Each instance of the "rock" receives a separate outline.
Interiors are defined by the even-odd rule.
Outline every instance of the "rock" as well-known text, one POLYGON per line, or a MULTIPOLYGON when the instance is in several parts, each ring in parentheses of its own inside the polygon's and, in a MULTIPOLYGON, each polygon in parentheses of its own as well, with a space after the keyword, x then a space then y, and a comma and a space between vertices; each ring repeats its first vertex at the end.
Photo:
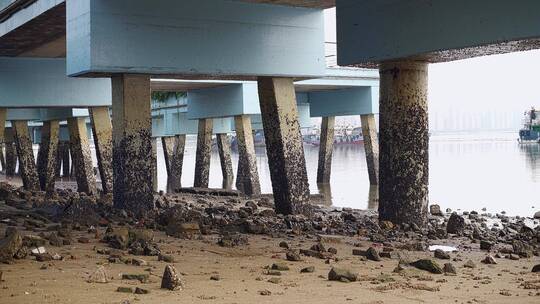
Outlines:
POLYGON ((430 204, 429 211, 430 209, 430 214, 436 216, 443 216, 443 214, 439 205, 435 204, 431 205, 430 204))
POLYGON ((532 271, 533 273, 537 273, 540 272, 540 264, 536 264, 538 265, 533 266, 532 271))
POLYGON ((142 283, 144 283, 148 282, 149 278, 149 274, 122 274, 122 279, 125 280, 137 280, 142 283))
POLYGON ((457 274, 457 271, 454 265, 450 263, 445 263, 443 269, 443 271, 447 274, 457 274))
POLYGON ((166 231, 167 235, 172 236, 177 238, 188 239, 194 239, 201 235, 200 227, 198 222, 179 223, 172 220, 166 227, 166 231))
POLYGON ((313 266, 310 266, 303 268, 299 271, 302 273, 313 273, 315 271, 315 267, 313 266))
POLYGON ((475 268, 476 266, 476 265, 472 260, 468 260, 463 266, 463 267, 468 268, 475 268))
POLYGON ((490 255, 487 255, 481 262, 485 264, 497 264, 497 263, 494 257, 490 255))
POLYGON ((298 251, 294 250, 288 250, 286 254, 286 259, 289 261, 300 261, 302 260, 300 255, 298 251))
POLYGON ((447 231, 448 233, 457 234, 462 234, 464 230, 465 226, 465 219, 454 212, 450 217, 447 224, 447 231))
POLYGON ((248 237, 239 233, 227 233, 222 235, 218 241, 218 245, 219 245, 223 247, 231 247, 244 246, 248 244, 248 237))
POLYGON ((59 247, 63 246, 63 239, 62 239, 58 236, 56 232, 52 232, 48 237, 49 243, 52 246, 59 247))
POLYGON ((44 262, 51 261, 53 260, 53 256, 51 254, 47 253, 42 253, 44 254, 37 254, 35 255, 36 259, 36 261, 40 262, 44 262))
POLYGON ((480 243, 480 249, 483 250, 489 251, 493 248, 494 244, 495 243, 485 240, 481 240, 480 243))
POLYGON ((136 288, 134 293, 137 294, 141 295, 144 294, 149 294, 150 292, 149 290, 137 287, 136 288))
POLYGON ((327 252, 326 248, 325 247, 322 243, 319 242, 319 243, 313 245, 310 249, 311 250, 319 252, 327 252))
POLYGON ((357 280, 357 274, 349 270, 344 268, 332 267, 328 275, 328 280, 333 281, 349 282, 353 282, 357 280))
POLYGON ((535 212, 534 217, 533 215, 534 219, 540 219, 540 211, 536 211, 538 212, 535 212))
POLYGON ((110 246, 114 248, 124 250, 128 248, 129 242, 129 231, 126 227, 122 227, 120 228, 114 228, 111 232, 106 235, 104 239, 109 245, 110 246))
POLYGON ((282 248, 289 249, 289 246, 287 242, 283 241, 279 243, 279 247, 282 248))
POLYGON ((519 260, 520 258, 520 256, 515 254, 510 254, 505 257, 511 260, 519 260))
MULTIPOLYGON (((0 241, 0 262, 7 263, 11 262, 15 256, 19 257, 21 256, 17 254, 21 251, 23 247, 23 240, 21 236, 17 230, 13 230, 10 235, 0 241)), ((23 258, 26 256, 25 254, 23 258)))
POLYGON ((133 289, 130 287, 118 287, 117 290, 117 292, 126 293, 133 293, 133 289))
POLYGON ((99 266, 89 277, 87 281, 89 283, 108 283, 108 276, 104 266, 99 266))
POLYGON ((174 257, 171 255, 159 254, 158 257, 158 261, 162 261, 168 263, 174 263, 175 261, 174 257))
POLYGON ((281 283, 281 278, 275 277, 273 277, 267 280, 267 281, 274 284, 278 284, 281 283))
POLYGON ((367 251, 366 250, 366 255, 365 255, 367 259, 374 261, 381 261, 381 259, 377 250, 373 247, 369 247, 367 251))
POLYGON ((271 291, 264 289, 266 290, 261 290, 260 289, 259 294, 265 296, 269 296, 271 295, 271 291))
POLYGON ((410 265, 422 270, 423 270, 436 274, 442 274, 443 272, 442 268, 440 267, 438 263, 430 259, 421 259, 411 263, 410 264, 410 265))
POLYGON ((182 290, 184 287, 184 283, 182 279, 175 269, 172 265, 167 265, 165 268, 161 284, 161 288, 171 290, 171 291, 178 290, 182 290))
POLYGON ((214 276, 213 274, 210 278, 210 280, 216 281, 220 281, 221 279, 222 278, 218 275, 216 273, 214 276))
POLYGON ((132 258, 131 260, 131 264, 137 266, 147 266, 148 264, 148 262, 142 259, 138 258, 132 258))
POLYGON ((512 243, 513 253, 514 253, 520 256, 520 257, 529 258, 533 256, 533 249, 530 245, 518 240, 514 240, 512 243))
POLYGON ((288 271, 289 269, 289 268, 286 264, 282 263, 273 263, 270 268, 273 270, 284 271, 288 271))
POLYGON ((337 249, 333 247, 329 247, 331 248, 328 248, 328 252, 334 254, 334 255, 337 254, 337 249))
POLYGON ((394 224, 392 222, 388 221, 382 221, 379 223, 379 227, 383 230, 392 230, 394 228, 394 224))
POLYGON ((450 254, 440 249, 436 249, 434 252, 434 257, 440 259, 450 259, 450 254))

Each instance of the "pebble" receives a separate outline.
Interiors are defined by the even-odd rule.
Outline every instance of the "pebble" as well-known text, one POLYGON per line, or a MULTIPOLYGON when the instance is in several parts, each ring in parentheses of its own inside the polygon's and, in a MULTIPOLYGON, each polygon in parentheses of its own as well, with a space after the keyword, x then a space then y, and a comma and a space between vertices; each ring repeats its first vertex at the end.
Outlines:
POLYGON ((313 273, 315 271, 315 267, 313 266, 310 266, 303 268, 299 271, 302 273, 313 273))
POLYGON ((284 271, 288 271, 290 269, 289 266, 283 263, 279 263, 279 262, 271 265, 271 269, 273 270, 284 271))
POLYGON ((497 263, 494 257, 490 255, 487 255, 481 262, 485 264, 497 264, 497 263))
POLYGON ((300 261, 302 260, 300 255, 298 251, 294 250, 288 250, 286 254, 286 258, 288 261, 292 261, 297 262, 295 261, 300 261))

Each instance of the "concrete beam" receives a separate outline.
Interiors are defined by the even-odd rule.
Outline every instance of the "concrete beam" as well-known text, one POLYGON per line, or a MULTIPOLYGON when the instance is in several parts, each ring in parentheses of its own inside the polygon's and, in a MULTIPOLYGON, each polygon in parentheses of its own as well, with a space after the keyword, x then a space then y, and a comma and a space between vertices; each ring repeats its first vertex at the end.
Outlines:
POLYGON ((67 48, 68 74, 73 76, 82 75, 99 75, 117 73, 140 73, 156 75, 177 75, 218 78, 235 76, 246 79, 254 79, 258 76, 314 77, 323 75, 325 66, 324 41, 324 18, 322 9, 312 9, 274 5, 258 5, 236 1, 216 0, 163 0, 150 2, 146 0, 79 0, 67 2, 67 48))
POLYGON ((337 30, 338 64, 343 66, 350 65, 372 66, 381 62, 402 59, 416 60, 430 62, 443 62, 487 55, 527 50, 540 48, 540 2, 535 0, 508 1, 504 0, 456 0, 452 1, 440 0, 411 0, 407 1, 385 0, 372 1, 366 0, 338 0, 337 5, 337 30))
POLYGON ((309 92, 307 94, 310 107, 310 113, 311 117, 324 117, 337 116, 360 115, 378 113, 379 90, 379 86, 365 86, 363 87, 355 87, 336 90, 332 90, 309 92))

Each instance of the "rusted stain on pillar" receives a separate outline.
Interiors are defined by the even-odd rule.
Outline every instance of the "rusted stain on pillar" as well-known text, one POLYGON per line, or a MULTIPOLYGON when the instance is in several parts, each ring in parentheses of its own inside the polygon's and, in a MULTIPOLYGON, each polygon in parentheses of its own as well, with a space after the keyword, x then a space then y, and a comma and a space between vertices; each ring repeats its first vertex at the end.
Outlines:
POLYGON ((208 188, 209 181, 209 177, 211 154, 212 139, 213 119, 199 119, 198 128, 197 144, 196 157, 195 168, 194 187, 208 188))
POLYGON ((33 191, 38 191, 40 190, 38 177, 32 145, 32 141, 29 134, 27 121, 12 121, 14 133, 15 144, 17 151, 19 162, 19 171, 23 182, 23 186, 26 190, 33 191))
POLYGON ((119 74, 112 77, 112 91, 113 159, 113 190, 114 204, 116 208, 126 209, 141 217, 147 212, 154 209, 153 190, 153 164, 156 160, 152 158, 151 117, 151 109, 150 102, 151 98, 150 79, 149 75, 119 74))
POLYGON ((320 140, 319 153, 318 168, 317 173, 317 183, 321 184, 325 184, 330 183, 331 172, 332 158, 334 139, 334 133, 335 119, 334 115, 329 117, 323 117, 321 124, 320 140))
POLYGON ((14 140, 13 128, 5 128, 5 134, 4 132, 5 139, 6 161, 6 166, 5 170, 6 176, 11 177, 15 176, 15 172, 17 161, 17 155, 14 140))
POLYGON ((84 192, 88 194, 93 194, 97 193, 96 184, 96 180, 93 169, 91 154, 87 130, 85 118, 68 118, 68 125, 70 136, 70 142, 72 158, 74 166, 78 189, 78 192, 84 192))
POLYGON ((227 189, 232 189, 232 186, 234 178, 233 168, 231 156, 231 148, 230 141, 227 134, 217 134, 217 143, 220 160, 222 175, 223 179, 222 188, 227 189))
POLYGON ((296 97, 292 78, 259 77, 258 82, 260 105, 265 136, 268 159, 272 183, 275 206, 277 212, 283 214, 296 214, 308 212, 309 208, 305 208, 309 202, 309 186, 297 108, 296 97))
POLYGON ((235 125, 239 157, 238 158, 238 167, 236 183, 237 189, 248 195, 259 195, 261 192, 258 171, 255 152, 254 142, 250 115, 240 115, 235 117, 235 125))
POLYGON ((376 125, 375 118, 374 114, 367 114, 365 115, 361 115, 361 124, 366 158, 368 171, 369 179, 371 185, 378 185, 379 181, 379 145, 376 125))
POLYGON ((94 141, 96 155, 103 193, 113 193, 112 152, 112 126, 108 107, 92 107, 94 108, 89 108, 94 141))
POLYGON ((59 134, 59 121, 55 120, 53 121, 45 121, 41 130, 41 142, 38 154, 38 159, 37 163, 39 180, 41 189, 51 194, 54 191, 56 174, 57 151, 59 134))
POLYGON ((428 193, 428 148, 429 144, 428 131, 428 64, 423 62, 389 62, 380 65, 380 152, 379 219, 391 221, 396 224, 409 223, 414 223, 421 227, 427 223, 428 193))

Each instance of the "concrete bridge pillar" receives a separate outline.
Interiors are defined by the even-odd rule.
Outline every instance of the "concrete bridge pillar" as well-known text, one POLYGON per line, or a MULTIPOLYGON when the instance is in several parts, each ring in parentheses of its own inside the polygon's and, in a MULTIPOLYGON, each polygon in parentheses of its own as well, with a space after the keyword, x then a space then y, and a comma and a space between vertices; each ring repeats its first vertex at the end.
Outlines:
POLYGON ((326 184, 330 183, 331 172, 332 156, 334 142, 334 138, 335 116, 330 116, 328 117, 323 117, 322 119, 320 135, 319 158, 318 162, 317 179, 317 183, 322 184, 326 184))
POLYGON ((140 216, 154 208, 153 194, 153 181, 152 172, 154 160, 152 156, 152 144, 151 131, 152 127, 150 99, 151 101, 150 76, 146 75, 124 74, 119 74, 112 77, 112 114, 113 136, 113 179, 114 207, 129 210, 140 216))
POLYGON ((208 188, 209 180, 210 163, 211 155, 212 137, 213 121, 210 117, 205 119, 199 119, 198 128, 197 144, 196 157, 195 170, 194 187, 208 188))
POLYGON ((239 115, 235 117, 235 125, 238 149, 239 156, 238 161, 238 166, 236 184, 237 189, 248 195, 257 195, 261 194, 259 178, 255 152, 254 141, 251 119, 249 115, 239 115))
POLYGON ((170 187, 171 175, 171 164, 174 152, 176 138, 173 136, 162 136, 161 139, 163 150, 163 154, 166 168, 167 176, 167 192, 171 192, 169 190, 174 188, 170 187))
POLYGON ((361 123, 364 145, 366 157, 369 179, 371 185, 378 185, 379 181, 379 145, 376 125, 375 118, 374 114, 367 114, 365 115, 361 115, 361 123))
POLYGON ((282 214, 296 214, 305 212, 304 206, 309 202, 309 187, 303 147, 298 116, 296 97, 292 78, 259 77, 258 82, 260 105, 265 136, 268 159, 271 176, 276 212, 282 214))
POLYGON ((40 185, 41 189, 49 193, 54 192, 55 185, 57 162, 59 131, 59 120, 54 120, 52 121, 45 121, 41 130, 41 142, 38 154, 37 166, 40 185))
POLYGON ((227 134, 222 133, 216 135, 217 139, 217 144, 219 153, 221 168, 223 180, 222 188, 227 189, 232 189, 232 186, 234 178, 233 168, 231 156, 231 147, 229 139, 227 134))
POLYGON ((70 158, 69 143, 64 141, 60 141, 58 145, 57 152, 57 164, 56 162, 57 177, 63 176, 64 177, 68 177, 70 172, 70 158))
POLYGON ((428 64, 424 62, 403 61, 382 63, 380 67, 380 171, 379 200, 379 217, 381 221, 387 220, 396 224, 409 223, 414 223, 421 227, 427 223, 428 193, 428 120, 427 101, 428 87, 428 64))
POLYGON ((0 143, 0 161, 1 171, 5 171, 6 164, 5 160, 4 151, 4 147, 5 145, 3 141, 1 142, 0 143))
POLYGON ((10 177, 14 177, 15 173, 17 162, 17 155, 14 140, 13 128, 5 128, 4 136, 5 140, 6 158, 6 166, 5 170, 6 176, 10 177))
POLYGON ((72 117, 68 119, 68 125, 70 136, 70 142, 72 159, 74 166, 78 189, 78 192, 84 192, 88 194, 93 194, 97 193, 96 184, 96 179, 93 170, 92 160, 85 118, 72 117))
POLYGON ((28 125, 27 121, 12 121, 15 143, 19 160, 19 170, 23 183, 24 189, 31 191, 40 191, 39 180, 32 148, 32 141, 28 129, 28 125))
POLYGON ((152 151, 152 156, 151 154, 152 160, 152 186, 153 192, 157 192, 158 190, 158 180, 157 159, 157 138, 153 138, 151 139, 152 151))
POLYGON ((93 133, 94 143, 96 152, 96 156, 98 164, 98 169, 100 174, 103 193, 113 193, 112 153, 112 126, 109 114, 109 110, 108 107, 91 107, 89 110, 93 133))
POLYGON ((167 173, 167 192, 174 192, 181 188, 181 181, 185 143, 186 135, 184 134, 175 136, 165 137, 162 138, 162 143, 164 151, 164 155, 167 173))
POLYGON ((5 140, 5 128, 7 113, 7 109, 5 108, 0 108, 0 160, 1 170, 5 170, 4 146, 5 140))

